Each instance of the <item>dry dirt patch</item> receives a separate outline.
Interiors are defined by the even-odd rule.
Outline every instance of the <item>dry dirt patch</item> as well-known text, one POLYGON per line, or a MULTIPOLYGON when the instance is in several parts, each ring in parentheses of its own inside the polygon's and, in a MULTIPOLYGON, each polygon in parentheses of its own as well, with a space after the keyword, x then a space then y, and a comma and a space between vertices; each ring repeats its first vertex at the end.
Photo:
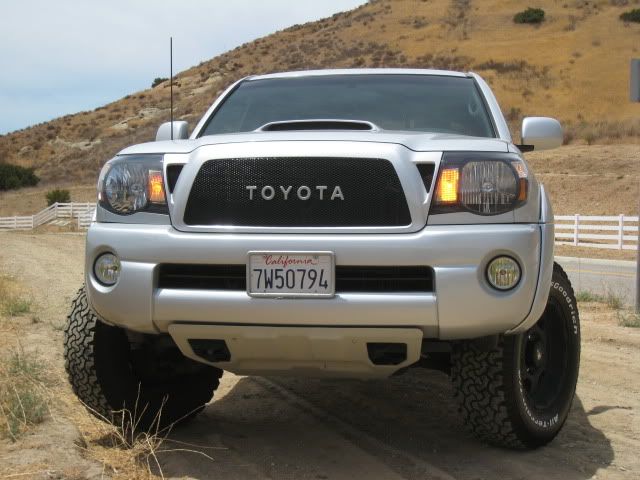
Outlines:
POLYGON ((557 256, 561 256, 585 258, 589 258, 617 260, 624 260, 631 261, 636 260, 637 254, 637 250, 622 250, 610 249, 606 250, 588 247, 577 247, 570 245, 554 245, 554 254, 557 256))
POLYGON ((565 215, 578 213, 582 215, 638 215, 638 198, 640 198, 640 145, 608 145, 576 146, 570 145, 555 150, 526 153, 525 157, 532 167, 535 175, 544 185, 550 195, 555 214, 565 215))

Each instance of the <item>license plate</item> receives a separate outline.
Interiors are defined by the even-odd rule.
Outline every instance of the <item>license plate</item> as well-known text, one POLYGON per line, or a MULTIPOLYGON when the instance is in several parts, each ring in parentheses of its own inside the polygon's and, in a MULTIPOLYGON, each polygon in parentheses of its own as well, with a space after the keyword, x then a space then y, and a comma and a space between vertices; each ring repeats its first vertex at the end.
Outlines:
POLYGON ((334 257, 333 252, 249 252, 247 268, 247 293, 252 296, 265 297, 333 297, 335 292, 334 257))

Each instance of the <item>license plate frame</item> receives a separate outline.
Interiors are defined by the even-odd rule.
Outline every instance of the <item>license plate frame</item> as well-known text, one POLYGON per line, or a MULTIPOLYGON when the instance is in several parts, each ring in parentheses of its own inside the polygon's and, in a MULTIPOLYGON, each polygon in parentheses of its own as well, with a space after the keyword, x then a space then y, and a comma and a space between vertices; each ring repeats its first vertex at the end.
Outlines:
POLYGON ((333 298, 335 295, 335 256, 334 252, 328 251, 251 251, 247 253, 246 274, 246 292, 250 297, 265 298, 333 298), (254 263, 251 261, 255 257, 263 257, 271 255, 277 259, 293 257, 317 257, 321 268, 329 269, 328 285, 327 292, 317 291, 281 291, 259 291, 253 289, 253 275, 257 275, 253 270, 254 263))

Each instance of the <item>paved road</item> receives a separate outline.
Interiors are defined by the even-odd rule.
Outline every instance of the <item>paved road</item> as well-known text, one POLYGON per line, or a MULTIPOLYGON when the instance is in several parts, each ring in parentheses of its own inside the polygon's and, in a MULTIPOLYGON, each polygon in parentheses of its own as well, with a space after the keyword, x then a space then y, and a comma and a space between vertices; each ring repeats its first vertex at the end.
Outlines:
POLYGON ((636 269, 636 262, 630 261, 606 260, 566 257, 556 257, 556 261, 564 268, 568 275, 576 292, 585 291, 602 294, 611 292, 623 299, 628 305, 632 305, 635 301, 636 269))

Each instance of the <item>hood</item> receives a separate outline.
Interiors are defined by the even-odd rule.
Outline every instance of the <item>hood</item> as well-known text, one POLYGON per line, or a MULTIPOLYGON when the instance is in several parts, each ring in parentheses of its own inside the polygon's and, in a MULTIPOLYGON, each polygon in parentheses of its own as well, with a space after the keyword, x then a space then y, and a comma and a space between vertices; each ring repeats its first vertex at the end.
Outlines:
POLYGON ((252 132, 205 136, 197 139, 152 142, 135 145, 124 149, 119 154, 123 155, 161 153, 187 154, 203 146, 224 144, 258 142, 280 142, 293 141, 297 142, 312 141, 390 143, 402 145, 413 151, 484 151, 509 152, 509 142, 496 138, 485 138, 451 134, 416 132, 386 131, 365 132, 359 131, 287 131, 285 132, 252 132))

